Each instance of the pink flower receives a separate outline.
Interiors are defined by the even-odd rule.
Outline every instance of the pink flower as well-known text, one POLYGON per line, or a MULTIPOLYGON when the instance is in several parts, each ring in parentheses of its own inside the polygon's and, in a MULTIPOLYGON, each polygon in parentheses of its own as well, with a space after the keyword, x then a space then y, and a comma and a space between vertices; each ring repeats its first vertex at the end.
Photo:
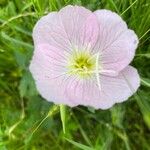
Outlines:
POLYGON ((97 109, 99 108, 104 109, 110 108, 113 104, 122 102, 128 99, 138 88, 140 84, 140 79, 136 69, 128 65, 133 60, 138 43, 138 39, 135 33, 127 27, 126 23, 115 13, 108 10, 98 10, 94 12, 79 6, 66 6, 58 12, 52 12, 40 19, 35 26, 33 32, 33 36, 35 48, 32 60, 30 66, 30 70, 35 80, 38 91, 44 98, 56 104, 64 104, 72 107, 78 105, 91 106, 97 109))

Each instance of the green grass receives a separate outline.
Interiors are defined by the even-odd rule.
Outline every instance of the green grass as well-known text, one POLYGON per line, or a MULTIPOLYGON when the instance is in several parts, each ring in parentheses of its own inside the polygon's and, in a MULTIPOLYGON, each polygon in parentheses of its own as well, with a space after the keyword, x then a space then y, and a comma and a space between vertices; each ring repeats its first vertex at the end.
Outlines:
POLYGON ((81 149, 88 150, 138 150, 146 150, 150 149, 150 1, 148 0, 67 0, 0 0, 0 150, 77 150, 81 149), (66 112, 66 116, 62 115, 65 120, 65 127, 62 129, 62 125, 58 107, 46 101, 39 96, 33 80, 28 68, 29 62, 31 58, 33 50, 32 30, 36 22, 40 17, 49 12, 60 9, 69 4, 81 5, 93 11, 97 9, 109 9, 116 12, 121 15, 131 29, 135 30, 140 40, 139 46, 136 52, 136 55, 132 63, 138 70, 141 78, 141 86, 137 93, 124 103, 115 105, 114 107, 108 110, 94 110, 90 108, 80 107, 72 108, 74 109, 67 108, 66 112), (64 129, 66 134, 62 133, 64 129), (48 114, 47 118, 44 117, 48 114))

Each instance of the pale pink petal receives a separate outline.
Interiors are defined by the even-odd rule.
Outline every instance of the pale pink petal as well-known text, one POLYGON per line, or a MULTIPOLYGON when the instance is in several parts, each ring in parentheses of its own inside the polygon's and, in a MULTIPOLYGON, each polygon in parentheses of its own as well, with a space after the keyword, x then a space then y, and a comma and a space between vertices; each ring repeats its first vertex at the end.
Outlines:
POLYGON ((69 53, 75 50, 81 50, 86 48, 87 46, 91 48, 96 43, 98 35, 98 24, 96 16, 89 10, 84 8, 85 7, 73 6, 66 6, 57 13, 58 12, 52 12, 48 14, 48 15, 41 18, 37 23, 34 28, 33 33, 34 44, 36 45, 41 44, 48 44, 60 49, 60 50, 65 51, 69 53))
POLYGON ((102 76, 100 77, 101 79, 102 90, 104 91, 103 95, 104 97, 106 96, 109 100, 114 102, 114 103, 118 102, 116 103, 122 102, 126 100, 136 92, 140 85, 140 79, 139 75, 137 71, 134 67, 130 66, 127 66, 125 69, 120 72, 118 76, 114 77, 106 76, 102 76))
POLYGON ((100 78, 101 88, 101 92, 99 89, 96 80, 90 80, 84 81, 86 80, 81 81, 81 80, 71 82, 66 91, 69 99, 73 101, 78 105, 91 106, 95 108, 99 108, 104 109, 110 108, 113 104, 121 102, 127 100, 131 95, 135 93, 138 88, 140 84, 140 79, 136 69, 130 66, 128 66, 121 72, 120 72, 118 76, 114 77, 107 76, 101 75, 100 78))
POLYGON ((84 80, 73 75, 63 74, 67 70, 63 66, 63 62, 59 62, 62 64, 59 66, 55 65, 56 61, 60 58, 59 53, 52 53, 58 50, 48 45, 42 45, 37 47, 30 65, 30 70, 33 75, 34 79, 35 79, 37 88, 42 97, 56 104, 65 104, 72 107, 78 105, 91 106, 95 108, 107 109, 117 102, 121 102, 128 99, 137 89, 139 86, 139 77, 137 73, 136 69, 130 66, 126 67, 117 77, 112 77, 101 75, 100 76, 101 92, 99 89, 97 83, 95 79, 94 80, 90 79, 84 80), (52 59, 55 57, 57 59, 52 59))
POLYGON ((100 53, 100 59, 101 65, 104 69, 108 70, 112 70, 119 71, 126 67, 131 61, 133 58, 135 54, 135 50, 137 47, 138 43, 138 39, 136 35, 133 30, 128 29, 126 24, 122 19, 120 16, 115 13, 108 10, 98 10, 94 12, 96 15, 98 19, 99 23, 99 39, 95 48, 95 51, 100 53))
POLYGON ((36 24, 33 30, 33 35, 34 45, 48 44, 60 50, 61 51, 65 51, 66 53, 70 53, 71 49, 71 45, 69 40, 66 34, 66 33, 63 29, 62 25, 61 25, 59 20, 58 13, 56 12, 52 12, 47 15, 41 18, 36 24))
POLYGON ((65 72, 66 72, 66 68, 67 58, 66 53, 61 52, 60 50, 50 45, 46 44, 40 44, 42 45, 35 46, 35 49, 33 57, 30 65, 30 69, 34 77, 37 77, 34 79, 38 80, 41 77, 52 77, 52 78, 65 72))
POLYGON ((78 50, 82 50, 82 48, 88 47, 90 46, 90 49, 96 43, 98 35, 98 31, 99 29, 97 19, 95 15, 89 10, 83 7, 79 6, 74 6, 68 5, 70 6, 65 7, 59 11, 59 15, 61 19, 62 23, 70 41, 72 43, 73 47, 77 48, 78 50))
POLYGON ((65 94, 65 89, 68 78, 70 80, 73 78, 69 77, 68 77, 66 65, 66 60, 65 55, 62 54, 60 50, 47 44, 42 44, 37 46, 36 45, 33 57, 31 61, 30 66, 29 68, 35 80, 36 86, 39 92, 42 96, 44 98, 49 101, 53 102, 56 104, 66 104, 71 106, 75 106, 76 104, 64 96, 65 94))
POLYGON ((77 43, 79 47, 81 44, 81 48, 88 50, 93 48, 95 45, 97 41, 99 30, 99 28, 96 16, 92 14, 88 17, 87 18, 85 22, 82 26, 81 29, 79 27, 79 33, 78 33, 80 37, 79 38, 79 43, 77 43))

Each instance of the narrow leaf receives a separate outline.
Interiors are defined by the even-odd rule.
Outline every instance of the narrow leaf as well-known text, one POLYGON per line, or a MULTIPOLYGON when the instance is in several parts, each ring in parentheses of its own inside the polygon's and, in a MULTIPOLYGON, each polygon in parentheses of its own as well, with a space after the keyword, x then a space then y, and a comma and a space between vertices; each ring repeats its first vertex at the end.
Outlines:
POLYGON ((72 140, 65 138, 67 141, 79 148, 83 150, 94 150, 94 148, 89 147, 80 143, 78 143, 72 140))
POLYGON ((66 106, 61 104, 60 107, 60 115, 63 129, 64 135, 66 131, 65 127, 66 117, 66 106))
POLYGON ((149 87, 150 87, 150 79, 146 78, 141 78, 141 81, 142 85, 149 87))

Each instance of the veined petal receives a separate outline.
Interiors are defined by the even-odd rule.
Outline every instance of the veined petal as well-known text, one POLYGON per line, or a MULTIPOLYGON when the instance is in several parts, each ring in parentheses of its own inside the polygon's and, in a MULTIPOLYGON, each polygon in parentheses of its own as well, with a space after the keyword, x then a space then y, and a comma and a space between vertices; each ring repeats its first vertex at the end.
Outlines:
POLYGON ((42 44, 37 46, 36 45, 33 57, 31 61, 30 66, 29 68, 35 80, 36 86, 39 92, 42 96, 44 98, 48 100, 57 104, 66 104, 71 106, 75 106, 76 104, 65 96, 65 89, 67 85, 67 80, 72 80, 72 76, 71 78, 67 73, 66 62, 65 55, 62 54, 60 50, 50 45, 46 44, 42 44))
POLYGON ((60 19, 61 17, 62 24, 70 41, 73 46, 73 48, 80 50, 87 48, 87 47, 90 48, 96 43, 98 36, 98 31, 99 29, 97 19, 95 15, 89 10, 83 7, 79 6, 73 6, 69 5, 60 10, 59 13, 58 12, 60 19))
POLYGON ((70 42, 63 27, 61 23, 57 12, 52 12, 47 15, 41 18, 36 24, 33 30, 33 35, 34 45, 48 44, 58 49, 62 52, 66 51, 64 52, 70 53, 72 49, 70 42))
POLYGON ((120 72, 118 76, 113 77, 102 75, 100 77, 101 90, 99 90, 96 80, 94 80, 80 81, 80 80, 72 82, 71 84, 66 91, 69 99, 73 101, 78 105, 91 106, 95 108, 105 109, 110 108, 113 104, 121 102, 127 100, 131 95, 135 93, 138 88, 140 84, 140 79, 136 69, 130 66, 129 66, 124 69, 124 70, 120 72))
POLYGON ((135 50, 137 47, 138 43, 138 39, 136 35, 133 30, 128 29, 126 24, 122 19, 120 16, 115 13, 108 10, 98 10, 94 12, 96 15, 98 19, 99 23, 99 39, 95 48, 95 51, 99 51, 100 53, 101 64, 104 69, 109 70, 121 71, 123 69, 130 63, 133 58, 135 54, 135 50))
POLYGON ((36 80, 41 79, 43 80, 47 78, 54 78, 63 73, 66 72, 66 63, 67 57, 65 53, 63 53, 58 49, 50 45, 46 44, 43 44, 35 46, 35 49, 33 57, 30 64, 30 70, 33 75, 33 76, 35 79, 36 80))
POLYGON ((95 44, 97 40, 98 34, 98 24, 96 16, 90 10, 83 8, 85 7, 74 6, 70 6, 70 5, 65 7, 58 12, 52 12, 45 16, 40 19, 36 24, 33 31, 33 35, 34 43, 35 45, 44 44, 48 44, 61 50, 70 53, 76 50, 80 50, 88 48, 92 48, 95 44))
POLYGON ((130 66, 127 66, 126 68, 121 71, 118 75, 118 76, 113 77, 107 76, 103 76, 99 77, 101 78, 102 93, 101 97, 103 100, 108 99, 108 100, 114 102, 112 103, 117 103, 122 102, 126 100, 132 95, 136 92, 140 85, 140 78, 137 71, 134 67, 130 66))

